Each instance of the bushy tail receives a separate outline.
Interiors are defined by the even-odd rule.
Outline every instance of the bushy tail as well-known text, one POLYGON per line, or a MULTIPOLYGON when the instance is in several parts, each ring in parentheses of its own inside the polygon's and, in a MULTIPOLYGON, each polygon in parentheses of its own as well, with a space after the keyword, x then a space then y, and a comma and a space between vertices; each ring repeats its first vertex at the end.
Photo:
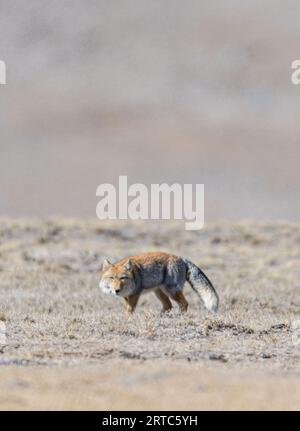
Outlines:
POLYGON ((194 264, 186 259, 183 259, 187 266, 187 280, 193 289, 202 300, 206 308, 210 311, 217 311, 218 307, 219 299, 216 291, 212 284, 206 275, 194 264))

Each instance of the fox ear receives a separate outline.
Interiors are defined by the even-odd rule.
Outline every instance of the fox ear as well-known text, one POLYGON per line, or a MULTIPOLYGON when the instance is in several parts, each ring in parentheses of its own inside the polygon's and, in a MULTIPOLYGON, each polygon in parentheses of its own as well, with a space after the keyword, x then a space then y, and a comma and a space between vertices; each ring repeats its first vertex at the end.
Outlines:
POLYGON ((106 258, 105 258, 102 265, 102 270, 104 270, 108 268, 108 267, 112 265, 110 261, 106 258))
POLYGON ((131 259, 128 259, 126 263, 125 262, 124 267, 127 271, 128 270, 132 269, 132 263, 131 259))

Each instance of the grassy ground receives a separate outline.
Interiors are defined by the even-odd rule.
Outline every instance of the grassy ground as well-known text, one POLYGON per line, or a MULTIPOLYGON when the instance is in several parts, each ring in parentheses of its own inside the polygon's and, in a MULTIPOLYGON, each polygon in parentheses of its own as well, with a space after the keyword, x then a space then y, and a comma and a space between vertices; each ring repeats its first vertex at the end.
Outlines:
POLYGON ((184 231, 184 224, 164 223, 117 223, 85 222, 77 220, 21 221, 1 220, 0 228, 0 409, 176 409, 300 409, 300 341, 297 326, 300 322, 300 224, 246 222, 234 224, 222 223, 208 226, 201 232, 184 231), (98 288, 99 268, 103 257, 118 259, 127 255, 149 250, 165 250, 184 256, 200 265, 214 283, 220 296, 220 310, 215 316, 206 312, 188 285, 184 288, 190 304, 189 312, 182 316, 176 308, 168 315, 160 316, 160 304, 153 294, 142 297, 135 315, 127 316, 121 299, 103 296, 98 288))

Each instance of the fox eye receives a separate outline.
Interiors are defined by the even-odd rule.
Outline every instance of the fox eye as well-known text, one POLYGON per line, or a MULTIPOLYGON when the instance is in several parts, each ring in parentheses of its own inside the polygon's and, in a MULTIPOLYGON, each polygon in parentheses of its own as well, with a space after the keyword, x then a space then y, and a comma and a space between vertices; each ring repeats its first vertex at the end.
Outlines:
POLYGON ((119 280, 124 280, 129 278, 127 276, 123 276, 119 278, 121 279, 119 280))
POLYGON ((114 277, 112 276, 110 276, 109 279, 114 279, 114 277))

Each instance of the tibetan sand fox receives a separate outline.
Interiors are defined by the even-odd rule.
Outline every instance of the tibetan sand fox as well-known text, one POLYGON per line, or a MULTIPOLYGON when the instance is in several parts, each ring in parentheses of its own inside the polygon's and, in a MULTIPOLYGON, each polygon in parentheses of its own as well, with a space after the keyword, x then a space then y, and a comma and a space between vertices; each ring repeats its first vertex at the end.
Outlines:
POLYGON ((211 311, 217 311, 219 301, 218 296, 212 284, 205 274, 194 264, 188 260, 168 253, 158 252, 151 252, 125 258, 114 264, 105 259, 102 268, 102 274, 99 286, 104 293, 124 298, 128 312, 133 312, 137 304, 140 295, 149 291, 153 291, 162 304, 164 311, 168 311, 172 308, 171 297, 179 306, 181 311, 186 311, 188 307, 188 303, 183 294, 183 287, 186 281, 190 284, 192 288, 202 300, 206 308, 211 311))

